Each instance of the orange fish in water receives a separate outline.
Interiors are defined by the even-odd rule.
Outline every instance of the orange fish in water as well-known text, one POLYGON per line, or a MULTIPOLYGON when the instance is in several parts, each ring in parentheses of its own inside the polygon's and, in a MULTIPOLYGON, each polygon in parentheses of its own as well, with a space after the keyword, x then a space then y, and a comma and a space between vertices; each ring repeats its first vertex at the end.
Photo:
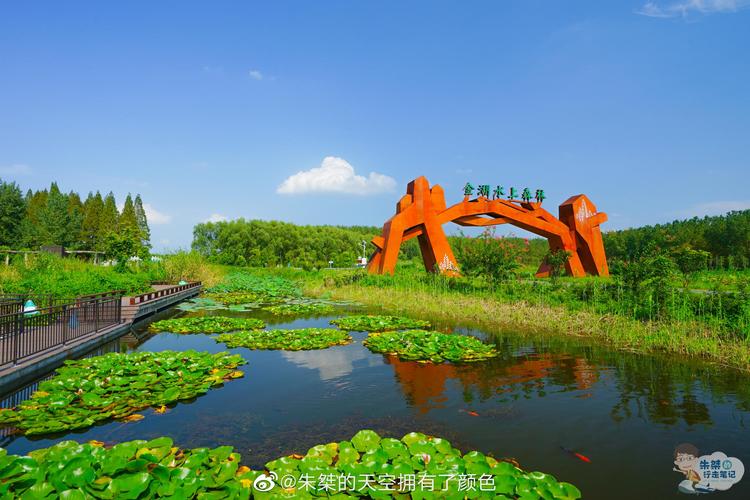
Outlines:
POLYGON ((580 453, 574 451, 570 449, 560 446, 561 449, 572 456, 582 461, 587 463, 591 463, 593 461, 586 456, 580 453))
POLYGON ((469 415, 474 417, 478 417, 480 416, 477 412, 470 410, 462 409, 458 411, 466 413, 469 415))

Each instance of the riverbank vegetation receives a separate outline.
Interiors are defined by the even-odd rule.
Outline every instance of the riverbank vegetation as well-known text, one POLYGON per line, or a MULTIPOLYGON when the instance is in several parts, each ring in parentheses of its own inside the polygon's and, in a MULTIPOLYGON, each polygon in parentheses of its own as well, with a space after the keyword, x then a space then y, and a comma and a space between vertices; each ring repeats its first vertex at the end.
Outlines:
POLYGON ((200 281, 209 287, 220 282, 227 270, 221 266, 210 264, 197 253, 177 252, 164 256, 156 262, 132 262, 121 268, 113 266, 99 265, 69 257, 62 258, 49 253, 42 253, 29 256, 25 259, 18 255, 7 266, 0 263, 0 294, 20 295, 33 297, 46 296, 69 299, 80 296, 117 290, 123 290, 127 296, 152 290, 151 283, 157 281, 172 283, 176 284, 180 281, 200 281))

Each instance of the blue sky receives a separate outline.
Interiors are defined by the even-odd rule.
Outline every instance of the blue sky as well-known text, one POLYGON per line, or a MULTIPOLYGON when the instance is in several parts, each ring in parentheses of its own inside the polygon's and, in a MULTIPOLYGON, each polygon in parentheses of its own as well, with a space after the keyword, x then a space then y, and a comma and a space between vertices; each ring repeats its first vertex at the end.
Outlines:
POLYGON ((593 1, 496 1, 140 2, 7 2, 0 12, 0 177, 36 189, 56 179, 64 190, 141 193, 150 210, 153 243, 158 250, 189 246, 193 224, 209 219, 245 217, 315 223, 380 225, 390 216, 408 181, 422 174, 445 188, 449 204, 459 200, 465 182, 545 189, 551 212, 568 196, 584 192, 610 217, 607 230, 750 207, 750 9, 747 0, 593 1))

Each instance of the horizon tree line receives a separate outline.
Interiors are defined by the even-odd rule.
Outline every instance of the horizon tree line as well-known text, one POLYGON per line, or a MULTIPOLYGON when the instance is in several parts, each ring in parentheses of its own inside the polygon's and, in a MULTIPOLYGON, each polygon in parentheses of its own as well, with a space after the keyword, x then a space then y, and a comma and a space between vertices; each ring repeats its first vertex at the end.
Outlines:
POLYGON ((56 182, 52 182, 49 188, 35 191, 28 189, 24 195, 18 183, 0 180, 0 248, 16 250, 34 250, 47 245, 60 245, 69 250, 94 250, 109 253, 114 244, 127 248, 128 252, 139 256, 147 254, 150 248, 150 230, 140 194, 127 196, 121 210, 117 208, 115 196, 111 191, 103 197, 99 191, 89 192, 84 201, 76 191, 62 192, 56 182))

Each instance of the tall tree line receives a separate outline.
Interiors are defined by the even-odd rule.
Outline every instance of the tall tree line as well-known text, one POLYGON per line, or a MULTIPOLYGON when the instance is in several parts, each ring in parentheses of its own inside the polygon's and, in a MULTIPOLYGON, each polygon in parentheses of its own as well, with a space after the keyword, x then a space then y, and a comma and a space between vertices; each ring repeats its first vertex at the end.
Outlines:
MULTIPOLYGON (((286 222, 237 219, 230 221, 200 223, 194 227, 192 248, 216 262, 229 265, 272 266, 276 265, 312 268, 328 267, 330 260, 337 267, 349 267, 354 265, 357 257, 362 253, 362 240, 369 242, 373 236, 380 233, 380 228, 361 226, 300 226, 286 222)), ((370 245, 367 249, 368 256, 372 249, 370 245)))
POLYGON ((724 215, 673 221, 669 223, 609 232, 604 234, 605 249, 610 260, 632 261, 646 254, 660 251, 673 254, 688 251, 699 251, 708 253, 707 263, 710 267, 744 269, 750 267, 750 210, 728 212, 724 215))
POLYGON ((128 193, 122 211, 118 210, 116 200, 112 192, 103 197, 100 192, 89 193, 84 201, 77 192, 63 193, 54 181, 48 189, 33 191, 29 189, 25 194, 15 182, 6 182, 0 179, 0 246, 12 249, 36 249, 44 245, 63 245, 66 249, 106 251, 113 237, 132 239, 132 246, 139 249, 150 248, 150 231, 140 194, 134 198, 128 193))

